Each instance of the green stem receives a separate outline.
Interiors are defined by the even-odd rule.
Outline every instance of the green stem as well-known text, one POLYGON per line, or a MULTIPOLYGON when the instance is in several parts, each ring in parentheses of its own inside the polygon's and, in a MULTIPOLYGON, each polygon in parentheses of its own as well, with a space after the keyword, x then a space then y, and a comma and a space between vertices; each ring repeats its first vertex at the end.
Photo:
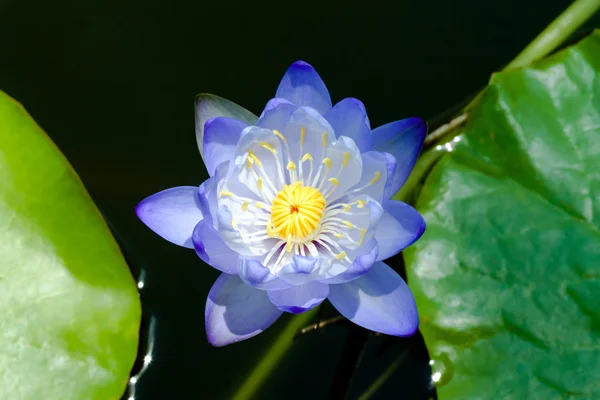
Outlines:
POLYGON ((316 308, 301 314, 296 315, 291 319, 273 344, 255 367, 252 372, 246 379, 242 386, 237 391, 232 398, 234 400, 244 400, 251 399, 263 383, 269 376, 271 372, 277 365, 293 342, 293 340, 298 330, 307 325, 316 314, 316 308))
POLYGON ((600 9, 600 0, 576 0, 526 47, 517 57, 506 66, 504 70, 507 70, 528 65, 550 53, 557 47, 564 42, 567 38, 600 9))
MULTIPOLYGON (((576 0, 562 13, 553 21, 524 49, 502 70, 504 71, 526 66, 546 56, 557 48, 585 22, 600 10, 600 0, 576 0)), ((435 142, 448 140, 460 133, 460 130, 450 130, 443 135, 439 135, 427 141, 426 145, 431 146, 435 142)), ((458 118, 462 116, 467 117, 467 113, 478 103, 486 89, 484 89, 471 101, 467 105, 463 110, 463 112, 458 118)))

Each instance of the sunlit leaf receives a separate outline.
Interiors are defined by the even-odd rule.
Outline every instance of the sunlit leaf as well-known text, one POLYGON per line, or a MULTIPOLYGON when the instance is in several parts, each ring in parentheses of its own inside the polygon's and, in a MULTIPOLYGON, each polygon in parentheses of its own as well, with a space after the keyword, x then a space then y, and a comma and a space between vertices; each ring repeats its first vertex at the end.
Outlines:
POLYGON ((596 32, 575 46, 529 68, 497 74, 479 104, 470 116, 466 130, 453 152, 442 157, 427 179, 417 205, 427 221, 427 233, 406 254, 409 282, 416 296, 421 318, 421 328, 433 361, 434 381, 438 381, 440 399, 517 399, 600 398, 600 170, 600 34, 596 32))
POLYGON ((98 211, 77 176, 61 153, 21 106, 5 94, 0 91, 0 398, 17 400, 118 399, 122 394, 136 354, 140 314, 140 304, 133 279, 116 243, 98 211))

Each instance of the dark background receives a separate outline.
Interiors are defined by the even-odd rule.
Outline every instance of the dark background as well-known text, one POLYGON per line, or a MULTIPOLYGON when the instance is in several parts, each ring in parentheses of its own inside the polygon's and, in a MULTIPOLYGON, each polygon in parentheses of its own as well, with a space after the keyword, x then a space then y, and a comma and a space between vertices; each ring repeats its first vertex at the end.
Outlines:
MULTIPOLYGON (((210 348, 205 339, 203 314, 206 295, 218 273, 202 263, 193 252, 167 243, 142 225, 135 217, 134 207, 142 198, 168 187, 200 184, 207 176, 195 142, 193 98, 199 92, 210 92, 229 99, 258 114, 275 92, 278 82, 288 65, 299 58, 313 64, 325 81, 335 102, 350 95, 364 101, 373 127, 410 116, 433 117, 483 87, 491 74, 508 62, 571 2, 567 0, 527 0, 498 2, 430 0, 389 2, 386 6, 368 2, 360 8, 330 4, 274 3, 265 11, 248 9, 233 15, 236 5, 228 2, 224 10, 207 9, 206 2, 112 1, 48 1, 0 0, 0 88, 22 103, 67 156, 120 240, 135 273, 145 270, 142 298, 145 314, 156 317, 154 360, 138 384, 136 399, 228 399, 286 324, 284 319, 254 339, 224 348, 210 348), (277 9, 298 17, 274 16, 277 9)), ((332 383, 341 384, 336 374, 340 357, 349 353, 347 325, 341 324, 298 339, 256 398, 283 399, 327 399, 332 383)), ((409 339, 370 338, 349 393, 354 399, 403 351, 411 348, 405 361, 374 399, 427 399, 434 396, 426 351, 419 336, 409 339)), ((349 341, 364 334, 353 328, 349 341)), ((582 31, 600 22, 596 17, 582 31)))

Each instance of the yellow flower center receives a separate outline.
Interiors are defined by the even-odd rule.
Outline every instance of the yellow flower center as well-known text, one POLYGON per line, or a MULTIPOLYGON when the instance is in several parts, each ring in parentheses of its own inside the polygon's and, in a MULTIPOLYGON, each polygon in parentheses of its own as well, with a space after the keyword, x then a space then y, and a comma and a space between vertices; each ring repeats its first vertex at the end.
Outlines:
POLYGON ((315 232, 319 227, 325 210, 326 202, 324 197, 320 191, 314 187, 304 186, 300 181, 290 185, 285 185, 283 189, 277 194, 272 204, 271 211, 271 223, 267 225, 267 231, 271 237, 276 236, 297 243, 301 243, 311 239, 315 232))

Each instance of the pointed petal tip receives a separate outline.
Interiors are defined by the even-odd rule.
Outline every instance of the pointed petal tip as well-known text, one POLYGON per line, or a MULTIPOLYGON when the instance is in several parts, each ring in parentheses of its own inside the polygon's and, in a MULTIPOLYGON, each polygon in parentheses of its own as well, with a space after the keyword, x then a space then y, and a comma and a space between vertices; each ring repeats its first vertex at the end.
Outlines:
POLYGON ((377 260, 385 260, 397 254, 416 242, 423 234, 426 228, 426 223, 423 217, 418 211, 408 204, 394 200, 389 200, 383 204, 385 212, 379 223, 375 229, 375 239, 377 240, 380 250, 377 260))
POLYGON ((428 130, 428 126, 427 122, 423 119, 419 117, 412 117, 394 122, 391 124, 397 124, 401 126, 403 131, 407 131, 410 130, 415 138, 417 138, 417 142, 422 142, 426 135, 428 130))
POLYGON ((331 99, 325 84, 320 76, 314 68, 309 64, 303 61, 296 61, 289 66, 284 75, 277 89, 275 97, 285 98, 297 106, 308 106, 314 108, 322 115, 331 108, 331 99))
POLYGON ((284 131, 289 121, 292 114, 296 111, 297 107, 288 100, 283 98, 277 98, 277 97, 268 101, 262 113, 261 114, 257 123, 258 126, 272 130, 278 130, 282 132, 284 131))
POLYGON ((215 332, 210 332, 209 329, 208 324, 205 324, 206 336, 208 342, 211 346, 216 347, 222 347, 237 343, 253 337, 263 332, 257 332, 253 335, 241 337, 229 337, 221 335, 215 332))
POLYGON ((422 219, 416 234, 414 240, 407 246, 409 246, 416 242, 424 233, 426 229, 426 223, 424 219, 421 214, 421 219, 422 219))
POLYGON ((208 343, 214 347, 223 347, 229 344, 235 343, 236 341, 227 342, 225 341, 221 341, 216 337, 212 335, 207 332, 206 334, 208 343))
MULTIPOLYGON (((352 97, 348 97, 344 99, 337 103, 338 104, 344 101, 347 101, 354 104, 363 112, 364 112, 366 118, 366 108, 364 104, 360 99, 352 97)), ((368 122, 368 117, 367 120, 368 122)))
POLYGON ((143 221, 141 215, 143 204, 145 200, 146 199, 144 199, 137 204, 135 208, 135 213, 138 218, 143 221))
POLYGON ((410 337, 417 333, 419 326, 419 322, 417 318, 417 320, 411 327, 413 328, 411 329, 404 330, 397 335, 395 336, 402 337, 410 337))
POLYGON ((419 320, 417 307, 415 302, 414 308, 414 312, 407 319, 404 325, 398 327, 395 333, 391 333, 391 335, 399 337, 410 337, 414 335, 418 331, 419 327, 419 320))
POLYGON ((197 195, 198 187, 194 186, 182 186, 166 189, 145 198, 135 207, 135 211, 138 218, 149 228, 158 235, 172 243, 189 248, 193 248, 191 237, 194 228, 197 223, 203 219, 199 204, 199 200, 197 195))
POLYGON ((231 101, 216 95, 207 93, 202 93, 195 96, 195 126, 197 143, 199 147, 200 153, 204 158, 204 133, 206 120, 216 117, 227 117, 239 120, 249 125, 254 125, 258 119, 254 114, 237 104, 231 101))
POLYGON ((419 117, 411 117, 403 119, 394 121, 383 125, 375 129, 385 128, 392 129, 391 133, 395 136, 407 131, 411 131, 412 134, 416 136, 423 136, 427 133, 428 127, 427 122, 423 119, 419 117))
POLYGON ((398 122, 402 121, 406 123, 407 126, 423 127, 427 127, 427 123, 423 118, 419 117, 411 117, 396 121, 398 122))
POLYGON ((302 60, 298 60, 294 62, 290 65, 293 66, 303 67, 314 68, 309 63, 302 60))
POLYGON ((373 150, 390 153, 396 159, 396 168, 394 177, 387 193, 395 193, 399 190, 406 180, 411 172, 423 146, 427 131, 427 123, 421 118, 415 117, 395 121, 381 126, 372 131, 373 150))
POLYGON ((360 100, 350 97, 343 99, 336 104, 324 115, 325 119, 329 122, 335 131, 336 137, 347 136, 353 139, 362 153, 369 151, 372 146, 372 139, 370 123, 364 104, 360 100))

